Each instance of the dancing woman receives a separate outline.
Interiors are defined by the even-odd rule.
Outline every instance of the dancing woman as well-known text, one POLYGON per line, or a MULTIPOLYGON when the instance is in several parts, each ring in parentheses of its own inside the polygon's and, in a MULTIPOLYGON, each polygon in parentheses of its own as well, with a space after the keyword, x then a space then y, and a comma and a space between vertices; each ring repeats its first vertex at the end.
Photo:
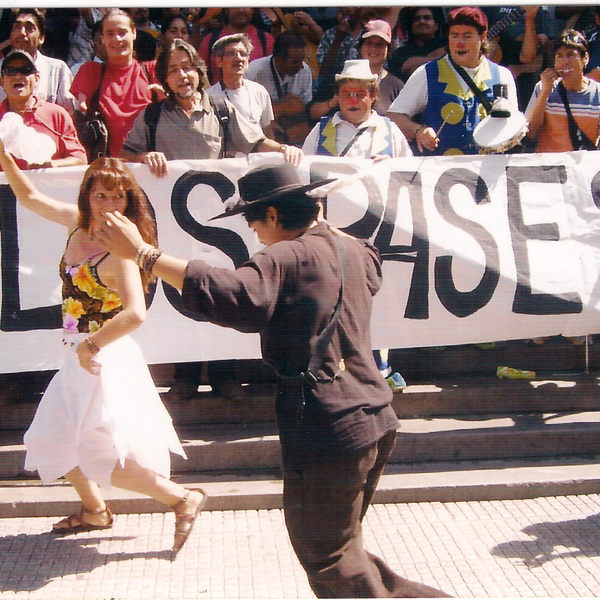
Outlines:
POLYGON ((151 281, 132 261, 122 259, 106 251, 94 238, 105 213, 118 210, 137 223, 147 242, 156 244, 156 227, 145 195, 124 163, 118 159, 102 157, 94 161, 87 170, 81 185, 77 205, 59 201, 42 194, 19 168, 0 140, 0 163, 19 203, 43 217, 66 227, 69 233, 61 263, 64 363, 47 388, 24 440, 27 450, 25 470, 37 470, 43 483, 65 476, 82 500, 82 510, 54 524, 52 532, 62 535, 112 527, 113 515, 101 495, 100 486, 109 489, 113 486, 148 495, 172 508, 176 515, 174 555, 182 548, 207 497, 203 490, 191 491, 170 480, 170 451, 186 457, 169 415, 161 401, 139 348, 129 336, 145 320, 146 310, 144 291, 151 281))

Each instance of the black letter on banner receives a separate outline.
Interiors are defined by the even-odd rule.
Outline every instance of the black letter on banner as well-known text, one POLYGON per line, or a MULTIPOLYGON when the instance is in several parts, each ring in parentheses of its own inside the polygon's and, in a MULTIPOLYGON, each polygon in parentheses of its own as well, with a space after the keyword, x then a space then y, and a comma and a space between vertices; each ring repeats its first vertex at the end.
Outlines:
MULTIPOLYGON (((364 216, 356 222, 343 229, 348 234, 361 239, 369 239, 376 230, 380 222, 383 209, 383 203, 378 186, 371 175, 367 175, 360 179, 360 184, 365 185, 368 202, 368 206, 364 216)), ((321 180, 331 178, 341 174, 353 175, 358 171, 357 167, 350 164, 335 164, 335 173, 323 172, 323 165, 317 162, 312 162, 310 169, 310 183, 321 180)), ((327 198, 323 198, 324 210, 325 218, 327 218, 327 198)))
POLYGON ((467 187, 476 204, 490 203, 490 199, 487 186, 481 177, 466 169, 449 169, 442 174, 435 188, 434 199, 437 209, 446 221, 467 233, 478 242, 485 255, 485 269, 479 284, 471 291, 461 292, 456 289, 452 274, 452 263, 453 259, 452 255, 439 256, 435 262, 435 290, 442 304, 449 312, 458 317, 466 317, 483 308, 490 300, 498 284, 500 267, 498 247, 494 239, 484 227, 455 213, 449 201, 450 191, 454 185, 463 185, 467 187))
POLYGON ((600 172, 598 172, 592 180, 591 185, 591 191, 592 197, 596 207, 600 209, 600 172))
POLYGON ((517 271, 517 283, 513 307, 513 311, 518 314, 546 315, 561 314, 573 314, 582 312, 582 301, 577 291, 556 295, 544 293, 532 294, 527 246, 527 240, 536 240, 559 241, 559 229, 557 223, 544 223, 529 225, 524 224, 519 184, 523 182, 565 184, 568 174, 563 164, 555 166, 529 167, 508 166, 506 170, 507 175, 508 215, 517 271))
POLYGON ((3 184, 0 188, 0 228, 1 252, 2 304, 0 314, 0 329, 9 332, 27 331, 39 329, 57 329, 62 327, 61 305, 47 306, 24 310, 20 308, 19 261, 18 232, 17 225, 16 199, 10 187, 3 184))
POLYGON ((388 199, 381 226, 377 234, 375 243, 383 260, 414 263, 414 267, 404 317, 412 319, 427 319, 429 315, 428 295, 429 291, 428 269, 429 257, 429 239, 426 219, 423 210, 422 188, 420 175, 413 172, 391 172, 388 190, 388 199), (402 187, 408 187, 413 224, 413 236, 410 246, 391 244, 397 216, 399 193, 402 187))
MULTIPOLYGON (((198 185, 207 185, 213 188, 224 202, 235 193, 235 186, 224 174, 217 172, 188 171, 178 179, 173 187, 171 201, 172 211, 175 219, 182 229, 199 241, 213 246, 223 252, 232 259, 236 268, 248 260, 249 256, 248 249, 240 236, 233 231, 223 228, 202 225, 193 218, 188 209, 188 198, 192 189, 198 185)), ((176 289, 163 282, 163 288, 167 298, 174 308, 184 315, 197 321, 206 320, 197 315, 193 315, 183 309, 180 294, 176 289)))

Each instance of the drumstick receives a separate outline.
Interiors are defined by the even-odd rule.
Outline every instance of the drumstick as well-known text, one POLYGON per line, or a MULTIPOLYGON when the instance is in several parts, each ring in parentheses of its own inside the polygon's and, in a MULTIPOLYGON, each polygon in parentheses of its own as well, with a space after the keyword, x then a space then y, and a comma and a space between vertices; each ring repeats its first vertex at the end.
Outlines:
MULTIPOLYGON (((452 116, 454 111, 451 109, 446 116, 443 121, 436 133, 436 138, 438 138, 440 133, 448 121, 451 116, 452 116)), ((415 171, 412 178, 411 183, 419 172, 420 172, 422 165, 425 159, 424 155, 419 166, 415 171)))
POLYGON ((439 138, 439 135, 442 130, 448 121, 451 116, 452 116, 454 111, 451 109, 444 119, 441 125, 437 131, 436 133, 436 137, 439 138))

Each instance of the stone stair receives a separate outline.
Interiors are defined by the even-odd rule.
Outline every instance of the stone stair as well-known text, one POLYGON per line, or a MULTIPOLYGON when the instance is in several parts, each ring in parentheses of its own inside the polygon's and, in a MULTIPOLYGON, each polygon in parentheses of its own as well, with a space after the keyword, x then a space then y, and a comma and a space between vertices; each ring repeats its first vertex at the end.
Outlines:
MULTIPOLYGON (((399 365, 410 386, 395 395, 393 406, 401 421, 395 451, 379 487, 375 502, 443 501, 509 499, 540 496, 600 492, 600 371, 599 358, 600 344, 590 345, 584 366, 581 362, 583 348, 561 340, 539 347, 509 343, 490 350, 467 347, 391 352, 392 364, 399 365), (509 380, 496 378, 495 367, 501 364, 539 371, 534 380, 509 380), (426 361, 429 377, 419 373, 426 361), (583 373, 585 364, 595 370, 583 373)), ((256 363, 246 375, 248 399, 230 400, 214 397, 205 385, 193 398, 184 401, 170 394, 171 373, 164 367, 153 367, 154 376, 189 456, 187 461, 174 457, 173 466, 174 478, 190 487, 202 487, 210 494, 208 509, 219 510, 280 508, 281 490, 279 448, 273 405, 274 385, 256 363)), ((65 482, 42 487, 34 476, 23 472, 24 449, 21 438, 35 411, 40 391, 30 385, 26 395, 4 385, 0 394, 0 517, 68 514, 78 506, 75 493, 65 482)), ((151 512, 165 510, 156 501, 134 494, 113 490, 106 495, 117 512, 151 512)), ((36 375, 41 385, 49 374, 36 375)))

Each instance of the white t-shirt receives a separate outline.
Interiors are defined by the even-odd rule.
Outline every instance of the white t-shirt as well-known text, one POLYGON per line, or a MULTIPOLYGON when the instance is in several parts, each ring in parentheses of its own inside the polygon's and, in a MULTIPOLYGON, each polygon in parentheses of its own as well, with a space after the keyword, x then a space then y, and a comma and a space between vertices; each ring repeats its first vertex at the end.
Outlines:
MULTIPOLYGON (((277 73, 282 96, 291 95, 296 95, 300 97, 305 104, 312 100, 312 72, 309 66, 305 62, 299 72, 292 76, 286 76, 281 79, 277 73)), ((262 84, 267 90, 275 103, 280 99, 277 87, 270 64, 271 56, 268 56, 251 61, 245 76, 246 78, 262 84)))
POLYGON ((237 111, 249 120, 253 125, 258 126, 263 130, 273 121, 274 115, 270 95, 264 86, 253 81, 244 79, 240 88, 236 89, 227 89, 219 82, 207 89, 207 93, 211 96, 224 97, 230 101, 235 107, 237 111))

